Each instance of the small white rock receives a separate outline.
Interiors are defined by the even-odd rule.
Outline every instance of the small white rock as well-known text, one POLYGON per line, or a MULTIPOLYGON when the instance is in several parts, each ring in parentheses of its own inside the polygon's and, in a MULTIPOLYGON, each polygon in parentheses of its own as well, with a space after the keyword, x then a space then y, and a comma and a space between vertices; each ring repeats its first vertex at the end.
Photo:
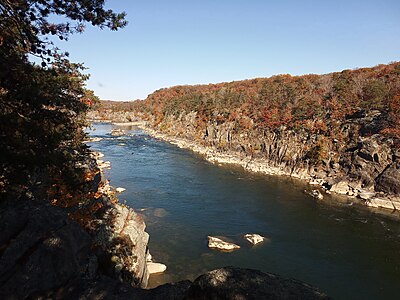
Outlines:
POLYGON ((166 265, 160 263, 148 262, 147 263, 147 267, 149 274, 153 274, 162 273, 166 271, 167 267, 166 265))
POLYGON ((244 237, 245 239, 254 245, 255 245, 264 241, 265 239, 264 237, 258 234, 245 234, 244 237))
POLYGON ((223 250, 228 251, 238 249, 240 248, 240 246, 233 243, 227 242, 215 237, 209 236, 208 237, 208 247, 211 248, 215 248, 219 250, 223 250))
POLYGON ((117 187, 116 190, 116 192, 121 193, 125 191, 126 189, 121 187, 117 187))

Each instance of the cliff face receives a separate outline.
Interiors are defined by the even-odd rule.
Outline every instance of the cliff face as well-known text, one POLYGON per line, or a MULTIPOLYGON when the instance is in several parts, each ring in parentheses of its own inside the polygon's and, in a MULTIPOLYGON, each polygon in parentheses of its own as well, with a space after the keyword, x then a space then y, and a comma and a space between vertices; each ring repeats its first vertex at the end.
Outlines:
POLYGON ((94 158, 85 155, 76 165, 76 173, 85 177, 85 192, 95 192, 95 196, 89 200, 82 199, 78 210, 74 211, 71 207, 65 207, 53 200, 53 205, 39 198, 40 192, 28 192, 15 198, 10 195, 0 203, 0 299, 34 299, 43 297, 58 298, 77 298, 86 293, 92 293, 93 289, 105 282, 112 286, 123 282, 129 286, 138 287, 145 287, 149 276, 146 265, 148 235, 145 231, 145 224, 142 218, 131 209, 117 203, 106 181, 102 177, 94 158))
POLYGON ((361 136, 357 133, 364 127, 373 127, 375 122, 384 116, 379 112, 373 111, 368 114, 350 118, 341 124, 341 139, 339 140, 301 130, 289 130, 283 127, 278 130, 265 130, 237 131, 234 121, 221 123, 210 121, 205 124, 201 130, 197 125, 197 113, 193 112, 186 114, 182 113, 178 118, 171 116, 165 117, 161 123, 153 127, 156 132, 164 134, 166 139, 176 139, 188 142, 185 147, 194 148, 200 146, 207 148, 209 152, 203 151, 209 160, 236 163, 252 171, 273 174, 288 175, 300 178, 322 186, 326 190, 350 196, 356 196, 362 199, 370 206, 378 206, 393 209, 400 209, 399 197, 400 193, 400 152, 397 139, 377 134, 361 136))

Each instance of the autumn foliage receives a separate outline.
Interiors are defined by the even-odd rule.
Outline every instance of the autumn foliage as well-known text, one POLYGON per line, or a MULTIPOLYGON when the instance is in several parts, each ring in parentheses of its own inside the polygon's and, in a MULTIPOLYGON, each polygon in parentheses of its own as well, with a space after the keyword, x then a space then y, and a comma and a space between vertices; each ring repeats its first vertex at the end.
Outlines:
POLYGON ((377 111, 386 116, 385 122, 376 132, 360 133, 365 134, 379 133, 394 137, 400 137, 400 63, 396 62, 371 68, 363 68, 322 75, 305 75, 301 76, 279 75, 271 77, 215 84, 187 86, 177 86, 158 90, 148 96, 146 100, 132 102, 129 110, 139 111, 153 120, 156 125, 162 122, 166 116, 171 116, 179 117, 182 113, 197 112, 198 125, 211 121, 220 123, 235 120, 241 129, 266 129, 273 130, 283 127, 290 129, 304 129, 311 132, 329 135, 337 130, 339 125, 357 113, 365 116, 373 111, 377 111))

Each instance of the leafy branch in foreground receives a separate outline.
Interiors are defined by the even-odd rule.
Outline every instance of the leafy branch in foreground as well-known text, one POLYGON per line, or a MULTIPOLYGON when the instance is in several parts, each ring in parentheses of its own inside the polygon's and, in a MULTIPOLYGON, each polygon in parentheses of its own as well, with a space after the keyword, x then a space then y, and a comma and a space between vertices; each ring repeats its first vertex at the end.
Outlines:
POLYGON ((85 149, 81 142, 84 136, 83 129, 85 122, 84 116, 89 104, 96 100, 93 92, 86 90, 85 85, 88 75, 82 75, 83 65, 70 62, 65 54, 61 53, 50 40, 51 36, 66 40, 71 34, 82 32, 86 24, 116 30, 126 26, 125 13, 115 13, 104 8, 104 1, 96 0, 80 0, 76 1, 56 0, 0 0, 0 169, 0 194, 7 195, 9 191, 23 187, 28 189, 38 183, 52 185, 52 175, 72 181, 74 175, 69 171, 74 160, 85 149), (29 61, 29 55, 40 57, 42 63, 38 66, 29 61))

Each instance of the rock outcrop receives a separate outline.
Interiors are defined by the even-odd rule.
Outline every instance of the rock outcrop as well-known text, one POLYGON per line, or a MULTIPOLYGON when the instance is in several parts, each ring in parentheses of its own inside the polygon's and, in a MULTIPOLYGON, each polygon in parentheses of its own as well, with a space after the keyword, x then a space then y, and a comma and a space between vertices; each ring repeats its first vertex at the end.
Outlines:
POLYGON ((208 247, 211 248, 217 249, 223 251, 232 251, 240 248, 240 246, 233 243, 228 242, 216 237, 208 236, 208 247))
POLYGON ((149 236, 145 231, 145 222, 133 209, 119 204, 115 199, 111 188, 100 172, 94 159, 87 156, 75 164, 76 172, 90 180, 80 187, 82 193, 95 194, 94 199, 82 201, 77 210, 70 207, 52 205, 41 198, 43 194, 40 190, 26 193, 14 198, 10 195, 0 203, 0 299, 77 298, 93 289, 97 289, 100 281, 123 283, 131 287, 146 287, 149 274, 147 269, 148 243, 149 236))
POLYGON ((2 203, 0 210, 0 243, 1 247, 0 268, 0 299, 7 299, 11 298, 16 299, 35 298, 40 296, 53 297, 62 289, 74 284, 82 278, 94 278, 98 268, 98 259, 91 251, 91 237, 79 225, 68 219, 66 212, 60 208, 27 199, 16 200, 15 202, 2 203))
POLYGON ((291 279, 285 279, 277 275, 270 273, 265 273, 255 270, 230 267, 226 267, 220 269, 214 270, 198 277, 193 283, 188 290, 185 299, 264 299, 329 299, 329 297, 317 289, 303 282, 291 279))
POLYGON ((258 234, 245 234, 244 237, 247 241, 254 245, 261 243, 265 241, 265 237, 262 236, 258 234))

